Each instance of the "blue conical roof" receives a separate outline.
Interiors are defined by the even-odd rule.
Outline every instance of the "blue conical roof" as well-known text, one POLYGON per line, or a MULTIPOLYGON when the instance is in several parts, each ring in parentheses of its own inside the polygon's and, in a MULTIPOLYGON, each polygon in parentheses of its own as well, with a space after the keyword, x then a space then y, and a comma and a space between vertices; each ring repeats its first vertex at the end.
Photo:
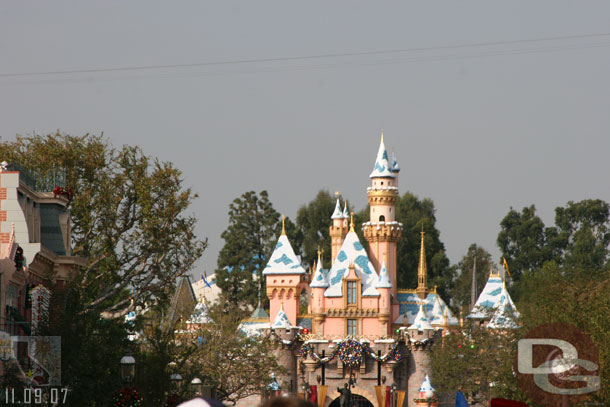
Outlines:
POLYGON ((331 219, 342 219, 344 218, 343 214, 341 210, 340 200, 338 199, 337 199, 334 211, 331 217, 331 219))
POLYGON ((430 319, 425 310, 422 302, 421 301, 419 312, 418 312, 412 325, 407 328, 410 329, 417 329, 418 331, 422 331, 428 329, 434 329, 430 323, 430 319))
POLYGON ((428 375, 427 374, 419 390, 420 392, 429 391, 435 392, 435 390, 433 386, 432 387, 431 382, 428 375))
POLYGON ((283 304, 282 304, 278 313, 272 325, 270 326, 273 328, 290 328, 291 324, 286 313, 285 312, 283 308, 283 304))
POLYGON ((286 235, 282 234, 279 239, 268 263, 263 271, 263 275, 278 274, 306 274, 305 270, 300 263, 286 235))
POLYGON ((310 287, 314 288, 318 287, 319 288, 326 288, 330 285, 327 279, 327 274, 322 268, 322 262, 319 256, 317 265, 316 270, 312 278, 312 282, 310 283, 310 287))
POLYGON ((343 211, 343 218, 345 219, 349 219, 350 217, 348 210, 347 203, 347 201, 345 201, 345 203, 343 211))
POLYGON ((383 134, 382 132, 382 136, 376 160, 374 168, 371 174, 370 173, 370 178, 382 177, 387 178, 394 178, 395 176, 392 171, 391 171, 387 153, 384 142, 383 134))
POLYGON ((397 159, 395 154, 393 151, 392 155, 391 164, 391 171, 395 173, 401 172, 400 171, 400 167, 397 161, 397 159))
POLYGON ((376 284, 375 283, 375 288, 392 288, 392 285, 390 277, 388 273, 385 261, 383 261, 381 269, 379 274, 379 278, 376 284))

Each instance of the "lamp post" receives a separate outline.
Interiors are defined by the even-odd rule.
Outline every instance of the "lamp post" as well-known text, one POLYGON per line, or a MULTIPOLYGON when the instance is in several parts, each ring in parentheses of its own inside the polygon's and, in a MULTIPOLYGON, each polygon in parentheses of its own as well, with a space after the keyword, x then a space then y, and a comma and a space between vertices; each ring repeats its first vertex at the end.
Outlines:
POLYGON ((136 363, 135 358, 131 355, 131 351, 127 350, 125 354, 120 361, 120 369, 121 377, 125 385, 129 385, 134 380, 135 374, 135 367, 136 363))
POLYGON ((192 389, 196 396, 201 396, 202 394, 203 383, 200 378, 195 377, 191 382, 190 384, 192 389))

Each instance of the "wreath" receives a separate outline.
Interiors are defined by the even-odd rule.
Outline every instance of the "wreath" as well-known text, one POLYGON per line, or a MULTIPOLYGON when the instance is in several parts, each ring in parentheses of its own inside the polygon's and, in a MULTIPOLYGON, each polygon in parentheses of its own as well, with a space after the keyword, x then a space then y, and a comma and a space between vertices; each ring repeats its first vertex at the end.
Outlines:
POLYGON ((133 388, 128 387, 120 390, 119 394, 114 398, 113 405, 115 407, 140 407, 142 404, 142 399, 137 390, 133 388))
POLYGON ((390 360, 401 361, 403 357, 398 347, 398 343, 394 344, 387 354, 379 356, 372 350, 367 342, 363 343, 353 339, 347 339, 337 343, 336 347, 328 357, 322 358, 314 352, 314 348, 311 344, 305 343, 298 352, 298 356, 304 358, 310 355, 312 359, 324 364, 330 362, 337 355, 343 364, 349 366, 355 366, 361 364, 366 354, 373 359, 384 363, 390 360))

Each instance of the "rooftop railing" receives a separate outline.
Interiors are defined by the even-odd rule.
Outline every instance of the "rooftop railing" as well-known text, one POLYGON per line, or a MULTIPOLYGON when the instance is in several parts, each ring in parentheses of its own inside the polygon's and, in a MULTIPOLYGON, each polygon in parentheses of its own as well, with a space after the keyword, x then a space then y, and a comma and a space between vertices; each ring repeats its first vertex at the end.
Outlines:
POLYGON ((52 192, 57 187, 66 188, 66 174, 64 170, 57 169, 53 169, 47 174, 39 174, 38 172, 30 170, 23 166, 17 163, 8 164, 8 171, 20 171, 20 180, 26 185, 35 191, 40 192, 52 192))

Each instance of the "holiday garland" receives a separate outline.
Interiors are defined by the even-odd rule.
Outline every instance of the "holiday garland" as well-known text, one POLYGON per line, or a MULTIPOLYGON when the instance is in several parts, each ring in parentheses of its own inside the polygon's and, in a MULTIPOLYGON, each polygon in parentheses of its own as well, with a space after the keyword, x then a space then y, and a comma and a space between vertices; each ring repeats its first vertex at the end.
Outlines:
POLYGON ((114 397, 113 404, 114 407, 140 407, 141 405, 142 399, 136 389, 128 387, 122 389, 118 395, 114 397))
POLYGON ((370 347, 366 342, 362 343, 353 339, 347 339, 337 343, 336 347, 328 357, 322 358, 314 352, 314 348, 310 343, 305 343, 298 352, 298 356, 305 358, 309 355, 314 360, 324 364, 329 362, 338 356, 340 360, 344 365, 353 366, 361 364, 363 360, 364 355, 367 355, 374 359, 383 363, 389 360, 394 360, 398 362, 403 359, 397 343, 391 348, 389 352, 382 356, 378 356, 370 347))

